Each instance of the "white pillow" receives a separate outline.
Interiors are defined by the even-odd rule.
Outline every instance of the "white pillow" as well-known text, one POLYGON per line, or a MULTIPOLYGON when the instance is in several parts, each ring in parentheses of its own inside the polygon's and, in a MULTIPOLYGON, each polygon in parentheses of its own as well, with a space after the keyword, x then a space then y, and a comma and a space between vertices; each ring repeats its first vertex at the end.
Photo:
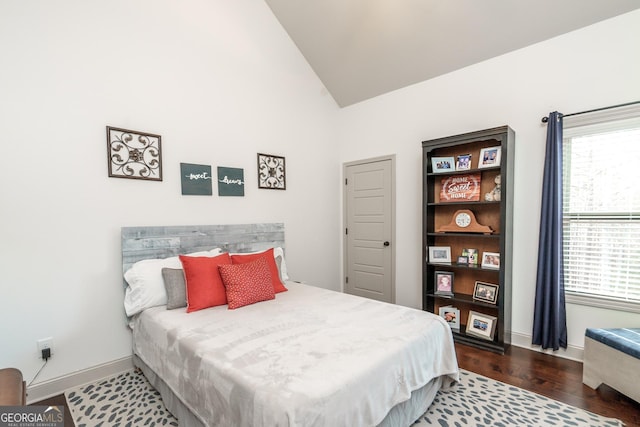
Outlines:
POLYGON ((274 257, 276 261, 276 265, 277 265, 279 269, 280 277, 281 281, 284 282, 289 280, 283 249, 280 247, 274 247, 274 257))
MULTIPOLYGON (((128 285, 125 292, 124 305, 127 316, 132 316, 148 308, 167 304, 167 296, 162 273, 162 268, 167 268, 182 269, 182 265, 178 256, 160 259, 146 259, 137 262, 123 274, 128 285)), ((222 253, 222 249, 216 248, 209 251, 203 251, 187 254, 189 256, 213 257, 222 253)))

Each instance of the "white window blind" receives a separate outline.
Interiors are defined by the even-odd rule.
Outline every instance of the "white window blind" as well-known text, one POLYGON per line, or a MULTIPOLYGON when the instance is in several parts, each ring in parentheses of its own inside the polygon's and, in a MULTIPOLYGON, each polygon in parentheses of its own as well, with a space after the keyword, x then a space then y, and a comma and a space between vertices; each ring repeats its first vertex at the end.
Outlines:
POLYGON ((563 137, 563 238, 565 291, 572 293, 601 300, 620 301, 640 305, 640 108, 635 107, 629 115, 629 108, 617 116, 614 112, 571 120, 565 119, 563 137))

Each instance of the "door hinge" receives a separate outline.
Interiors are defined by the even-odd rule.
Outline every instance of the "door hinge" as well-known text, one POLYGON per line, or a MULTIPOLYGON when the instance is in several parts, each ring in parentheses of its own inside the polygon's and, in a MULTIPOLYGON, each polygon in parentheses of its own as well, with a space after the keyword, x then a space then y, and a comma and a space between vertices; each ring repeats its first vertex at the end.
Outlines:
POLYGON ((345 178, 345 185, 348 185, 348 180, 349 179, 345 178))
POLYGON ((345 228, 345 234, 348 235, 348 228, 345 228))
POLYGON ((346 277, 346 282, 348 285, 348 277, 346 277))

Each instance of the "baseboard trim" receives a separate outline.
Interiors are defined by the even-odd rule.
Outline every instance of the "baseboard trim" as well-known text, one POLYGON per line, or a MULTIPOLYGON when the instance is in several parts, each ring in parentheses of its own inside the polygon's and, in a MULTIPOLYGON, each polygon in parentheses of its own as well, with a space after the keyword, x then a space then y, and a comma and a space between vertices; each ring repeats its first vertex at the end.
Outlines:
POLYGON ((584 348, 570 345, 568 345, 567 349, 561 349, 556 351, 550 350, 542 350, 540 346, 535 346, 531 344, 532 340, 532 336, 530 335, 516 333, 512 331, 511 336, 512 340, 511 344, 520 347, 539 352, 580 362, 583 362, 584 354, 584 348))
POLYGON ((28 387, 27 392, 27 404, 31 404, 58 395, 71 388, 94 382, 107 377, 129 370, 133 368, 132 355, 127 357, 75 372, 28 387))

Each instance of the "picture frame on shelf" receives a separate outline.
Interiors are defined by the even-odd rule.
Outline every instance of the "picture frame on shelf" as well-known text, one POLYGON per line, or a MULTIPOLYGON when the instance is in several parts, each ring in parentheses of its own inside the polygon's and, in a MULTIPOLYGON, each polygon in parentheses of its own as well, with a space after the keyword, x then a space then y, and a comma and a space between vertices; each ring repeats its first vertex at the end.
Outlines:
POLYGON ((474 286, 473 299, 479 301, 485 302, 491 304, 497 304, 497 298, 499 289, 499 285, 480 281, 476 281, 474 286))
POLYGON ((482 260, 481 267, 491 269, 500 269, 500 253, 490 252, 483 252, 482 256, 482 260))
POLYGON ((487 147, 481 149, 478 161, 478 168, 483 168, 496 167, 500 166, 501 158, 501 146, 496 146, 494 147, 487 147))
POLYGON ((428 249, 428 262, 435 263, 451 263, 451 248, 447 246, 429 246, 428 249))
POLYGON ((439 315, 445 320, 452 330, 459 332, 460 330, 460 310, 455 307, 449 306, 443 306, 439 308, 439 315))
POLYGON ((471 335, 492 341, 494 336, 497 321, 496 317, 473 311, 470 310, 469 313, 465 332, 469 335, 471 335))
POLYGON ((479 260, 478 253, 479 255, 479 253, 478 249, 470 248, 464 248, 462 251, 462 256, 467 257, 467 263, 470 265, 477 265, 479 260))
POLYGON ((432 171, 435 173, 452 172, 456 170, 455 167, 456 165, 454 157, 431 157, 432 167, 432 171))
POLYGON ((458 155, 456 159, 456 170, 467 170, 471 169, 472 158, 472 154, 461 154, 463 155, 458 155))
POLYGON ((454 273, 446 271, 435 271, 434 273, 435 295, 452 296, 454 295, 453 288, 454 290, 454 273))
POLYGON ((457 264, 462 265, 467 265, 469 264, 468 259, 468 257, 464 256, 458 256, 457 259, 457 264))

